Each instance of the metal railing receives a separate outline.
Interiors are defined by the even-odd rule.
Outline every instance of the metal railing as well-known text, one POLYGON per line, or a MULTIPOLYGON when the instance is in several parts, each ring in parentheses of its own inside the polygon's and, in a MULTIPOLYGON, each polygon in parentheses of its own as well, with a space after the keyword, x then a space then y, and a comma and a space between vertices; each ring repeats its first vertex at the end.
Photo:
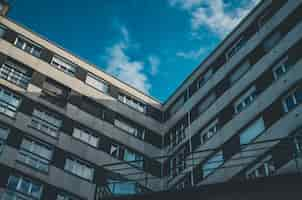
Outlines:
MULTIPOLYGON (((225 152, 222 152, 222 147, 196 151, 187 153, 182 157, 185 159, 179 161, 173 168, 177 170, 177 174, 173 176, 168 171, 162 170, 163 173, 161 177, 154 176, 143 170, 137 169, 132 167, 135 162, 142 162, 142 160, 132 161, 125 161, 103 165, 102 167, 116 174, 119 174, 121 178, 113 181, 109 181, 98 187, 99 194, 97 199, 101 199, 105 197, 112 196, 129 195, 151 191, 156 187, 155 191, 160 191, 183 188, 178 186, 185 178, 189 178, 190 187, 195 187, 204 184, 210 184, 220 182, 224 182, 238 178, 241 179, 259 178, 265 176, 279 175, 285 173, 291 173, 302 172, 302 133, 284 138, 278 138, 241 145, 238 150, 226 158, 225 152), (221 151, 223 155, 216 159, 209 159, 221 151), (119 189, 113 190, 113 185, 119 189), (264 164, 270 162, 270 165, 264 164)), ((173 155, 168 155, 164 156, 154 157, 152 159, 159 161, 168 161, 173 155)))

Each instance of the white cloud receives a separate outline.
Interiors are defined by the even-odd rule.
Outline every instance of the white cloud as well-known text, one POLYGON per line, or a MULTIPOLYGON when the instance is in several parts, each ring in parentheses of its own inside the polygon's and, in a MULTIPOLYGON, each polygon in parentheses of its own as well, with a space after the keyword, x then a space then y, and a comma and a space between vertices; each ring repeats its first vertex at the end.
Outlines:
POLYGON ((114 75, 118 78, 124 81, 134 87, 148 94, 151 86, 147 77, 144 73, 145 62, 134 60, 128 55, 126 51, 131 47, 131 44, 128 30, 124 27, 121 28, 122 39, 109 48, 107 48, 107 53, 108 59, 107 63, 108 67, 107 67, 106 71, 114 75))
POLYGON ((260 0, 253 0, 249 1, 244 6, 228 11, 226 10, 227 4, 222 0, 169 0, 171 6, 177 6, 183 9, 186 8, 187 11, 190 12, 191 17, 190 21, 193 34, 191 35, 199 35, 197 33, 202 26, 208 28, 212 32, 216 34, 222 38, 228 34, 249 12, 256 4, 260 2, 260 0))
POLYGON ((201 49, 198 49, 194 51, 194 50, 187 52, 180 51, 176 53, 176 56, 181 57, 185 59, 199 59, 202 54, 203 54, 205 50, 204 48, 199 48, 201 49))
POLYGON ((192 9, 192 8, 197 6, 200 5, 203 0, 169 0, 170 7, 171 6, 178 6, 183 9, 185 10, 189 10, 192 9))
POLYGON ((158 68, 160 64, 160 60, 157 56, 151 55, 153 56, 149 56, 148 59, 151 69, 150 73, 154 76, 155 75, 158 73, 158 68))

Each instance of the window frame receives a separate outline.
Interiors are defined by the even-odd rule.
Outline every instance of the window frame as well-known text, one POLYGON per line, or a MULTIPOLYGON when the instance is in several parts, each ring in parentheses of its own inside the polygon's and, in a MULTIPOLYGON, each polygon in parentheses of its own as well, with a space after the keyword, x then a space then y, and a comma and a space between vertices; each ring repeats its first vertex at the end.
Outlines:
POLYGON ((85 83, 86 84, 95 89, 105 94, 108 94, 109 90, 109 85, 106 81, 101 78, 97 76, 92 73, 88 72, 86 76, 85 83), (99 87, 99 85, 102 84, 101 90, 99 87), (91 82, 92 81, 94 82, 91 82), (98 85, 95 85, 96 84, 98 85))
POLYGON ((254 102, 257 97, 257 91, 256 86, 252 85, 254 86, 252 86, 237 99, 233 105, 235 112, 235 114, 239 114, 240 113, 246 109, 254 102), (239 105, 242 105, 241 111, 238 107, 239 107, 239 105), (246 103, 246 100, 249 99, 250 103, 246 103))
POLYGON ((18 35, 15 40, 14 43, 15 46, 23 51, 28 53, 34 56, 35 57, 40 58, 42 53, 43 48, 38 44, 20 35, 18 35), (19 46, 17 45, 19 41, 22 41, 22 46, 19 46), (26 48, 27 47, 29 46, 30 48, 29 52, 26 48), (35 50, 38 53, 36 54, 35 55, 35 50))
POLYGON ((72 174, 83 179, 91 182, 92 181, 93 181, 95 173, 95 169, 91 164, 84 161, 80 159, 69 156, 65 159, 64 170, 71 174, 72 174), (85 176, 87 172, 86 170, 84 173, 83 169, 87 170, 88 168, 90 177, 85 177, 85 176), (76 171, 80 169, 82 170, 81 173, 78 173, 78 171, 76 171), (68 163, 73 165, 69 166, 68 166, 68 163), (74 165, 76 164, 77 166, 74 165), (86 168, 83 168, 84 167, 86 168))
POLYGON ((96 136, 96 134, 92 133, 93 132, 87 130, 87 129, 76 127, 74 127, 73 130, 72 137, 78 140, 95 148, 98 148, 100 140, 100 137, 96 136), (87 135, 88 135, 88 141, 85 141, 82 137, 81 139, 81 137, 83 133, 87 135), (90 140, 91 141, 92 136, 95 140, 96 138, 96 143, 94 144, 93 142, 93 144, 89 142, 90 140), (78 130, 80 134, 80 135, 78 138, 75 134, 76 130, 78 130))
POLYGON ((2 114, 8 117, 15 118, 16 115, 21 104, 22 100, 21 96, 12 91, 0 86, 0 114, 2 114), (16 105, 12 104, 12 103, 7 101, 8 99, 6 98, 9 97, 10 102, 11 101, 13 100, 16 105), (6 95, 8 97, 5 97, 2 95, 6 95), (8 111, 12 114, 7 113, 8 111))
POLYGON ((63 72, 71 76, 75 76, 76 70, 77 67, 69 61, 64 58, 60 57, 56 55, 54 55, 51 60, 50 63, 50 65, 63 72))
POLYGON ((291 66, 290 65, 286 65, 286 62, 290 61, 289 60, 289 56, 287 55, 285 56, 278 61, 278 63, 272 68, 274 79, 277 80, 283 76, 289 71, 291 66), (278 74, 277 72, 279 68, 280 69, 282 70, 282 74, 278 74))

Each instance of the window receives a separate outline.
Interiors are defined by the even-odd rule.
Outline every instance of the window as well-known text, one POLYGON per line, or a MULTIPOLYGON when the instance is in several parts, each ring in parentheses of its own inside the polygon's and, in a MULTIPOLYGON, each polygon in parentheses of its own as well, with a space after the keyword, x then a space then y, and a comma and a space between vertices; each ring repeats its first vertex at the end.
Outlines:
POLYGON ((134 109, 143 113, 147 112, 146 111, 146 107, 145 104, 142 103, 130 97, 123 94, 119 94, 118 96, 118 100, 126 104, 132 108, 134 108, 134 109))
POLYGON ((0 76, 1 78, 13 83, 23 88, 27 88, 29 81, 30 83, 31 78, 31 74, 30 70, 25 68, 25 67, 20 65, 15 62, 8 60, 0 67, 0 76))
POLYGON ((143 156, 140 155, 134 152, 127 149, 125 149, 124 154, 123 160, 128 161, 132 163, 128 163, 131 165, 138 166, 136 167, 143 168, 143 156), (132 162, 130 161, 135 161, 137 162, 132 162))
POLYGON ((21 195, 23 194, 32 197, 36 199, 40 199, 42 194, 43 188, 42 184, 36 182, 31 180, 32 179, 25 178, 21 176, 10 175, 8 182, 7 187, 11 192, 7 194, 7 195, 12 198, 6 198, 9 199, 28 199, 21 195), (18 192, 19 193, 14 193, 14 192, 18 192), (22 194, 17 194, 20 193, 22 194))
POLYGON ((198 105, 196 109, 197 109, 197 113, 200 114, 207 110, 216 99, 216 95, 213 91, 211 94, 201 101, 198 105))
POLYGON ((49 164, 50 163, 53 151, 51 147, 45 144, 30 139, 24 138, 21 144, 20 150, 19 153, 18 160, 39 170, 46 172, 48 172, 49 164))
POLYGON ((232 74, 231 72, 230 79, 230 83, 233 84, 237 81, 249 70, 251 66, 249 60, 244 61, 246 62, 241 63, 239 67, 238 66, 232 74))
POLYGON ((262 116, 261 118, 257 120, 247 127, 240 135, 240 144, 247 144, 249 143, 262 133, 265 129, 265 127, 264 122, 262 116))
POLYGON ((169 110, 169 112, 170 116, 177 112, 180 108, 185 102, 185 99, 186 95, 184 94, 180 96, 173 104, 169 110))
MULTIPOLYGON (((4 35, 6 31, 6 28, 0 24, 0 37, 1 39, 4 35)), ((2 9, 1 8, 1 2, 0 5, 0 13, 2 9)))
POLYGON ((95 147, 97 147, 98 146, 99 138, 93 134, 85 130, 77 128, 74 128, 73 133, 73 137, 78 139, 82 141, 95 147))
POLYGON ((32 116, 31 125, 32 127, 45 133, 53 137, 58 137, 58 132, 61 126, 62 122, 56 115, 49 112, 40 110, 38 109, 34 109, 32 116))
POLYGON ((228 51, 226 53, 226 59, 228 60, 232 57, 245 45, 246 41, 247 40, 243 37, 241 37, 238 41, 237 40, 229 50, 228 48, 228 51))
POLYGON ((64 169, 67 171, 71 172, 71 173, 76 175, 82 178, 92 181, 93 179, 94 173, 94 169, 90 166, 88 164, 84 164, 84 162, 74 159, 68 158, 66 160, 64 169))
POLYGON ((10 117, 15 117, 17 110, 20 105, 21 101, 21 98, 17 95, 10 91, 0 87, 0 113, 4 114, 10 117))
POLYGON ((268 156, 265 160, 260 162, 247 173, 246 176, 248 179, 261 178, 259 177, 271 176, 276 170, 276 169, 271 156, 268 156))
POLYGON ((273 72, 275 80, 276 80, 285 74, 290 68, 291 67, 288 56, 286 56, 280 60, 273 69, 273 72))
POLYGON ((212 68, 210 69, 203 75, 198 79, 197 84, 197 88, 201 88, 211 77, 213 74, 213 70, 212 68))
POLYGON ((4 144, 7 138, 10 131, 9 128, 6 127, 0 124, 0 151, 1 153, 4 144))
POLYGON ((204 178, 211 174, 212 173, 224 163, 224 160, 222 151, 220 151, 216 153, 207 160, 202 166, 203 176, 204 178))
POLYGON ((218 119, 215 120, 204 129, 201 134, 201 144, 203 144, 209 140, 211 138, 217 133, 219 129, 218 124, 218 119))
POLYGON ((75 197, 64 193, 65 194, 61 193, 59 195, 58 193, 56 200, 78 200, 80 199, 75 197))
POLYGON ((86 83, 96 89, 104 93, 107 93, 108 91, 108 86, 104 81, 92 74, 88 73, 86 79, 86 83))
POLYGON ((143 140, 144 138, 144 131, 137 128, 124 121, 118 120, 120 119, 115 119, 114 121, 114 125, 119 128, 136 137, 143 140))
POLYGON ((186 137, 186 132, 188 125, 188 121, 187 114, 185 117, 178 122, 177 123, 172 129, 170 133, 169 134, 169 144, 168 148, 171 149, 182 142, 186 137))
POLYGON ((69 62, 64 59, 60 58, 56 56, 55 55, 52 59, 50 64, 56 68, 66 73, 67 74, 74 76, 74 75, 76 71, 76 69, 74 65, 69 62))
POLYGON ((282 36, 280 32, 276 32, 274 33, 267 38, 263 43, 263 47, 266 52, 270 51, 273 48, 278 44, 281 39, 282 36))
POLYGON ((68 91, 67 90, 64 86, 50 79, 48 79, 44 82, 43 83, 43 88, 42 92, 41 97, 54 104, 59 106, 64 107, 66 104, 68 91))
POLYGON ((118 144, 111 144, 110 149, 110 155, 111 155, 116 158, 120 158, 119 157, 120 148, 118 144))
POLYGON ((296 106, 302 103, 302 87, 298 87, 300 88, 297 88, 293 91, 289 93, 290 94, 286 96, 283 100, 283 104, 285 112, 288 112, 295 108, 296 106))
POLYGON ((170 159, 170 173, 169 171, 170 177, 172 177, 173 178, 180 174, 186 167, 185 152, 185 148, 182 148, 177 154, 170 159))
POLYGON ((133 182, 134 181, 129 182, 121 180, 108 180, 108 183, 109 189, 111 193, 112 194, 117 196, 122 195, 127 195, 141 193, 142 191, 142 190, 137 183, 133 182))
POLYGON ((253 102, 256 97, 256 89, 257 88, 253 87, 251 88, 236 101, 234 105, 235 111, 236 114, 240 113, 242 111, 246 108, 253 102))
POLYGON ((16 47, 17 47, 27 52, 28 53, 29 53, 36 57, 40 57, 42 52, 42 48, 39 45, 35 44, 32 42, 26 39, 21 37, 17 37, 15 41, 15 43, 16 47))

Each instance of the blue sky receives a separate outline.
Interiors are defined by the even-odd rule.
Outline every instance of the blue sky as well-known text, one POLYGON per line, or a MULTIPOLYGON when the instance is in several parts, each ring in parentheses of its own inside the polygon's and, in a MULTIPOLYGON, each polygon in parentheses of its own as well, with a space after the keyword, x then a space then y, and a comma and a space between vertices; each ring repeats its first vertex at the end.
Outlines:
POLYGON ((10 0, 12 4, 9 17, 62 46, 77 55, 97 65, 102 69, 135 87, 162 101, 166 100, 181 83, 240 21, 260 0, 91 0, 87 1, 73 0, 62 0, 58 1, 48 0, 10 0))

